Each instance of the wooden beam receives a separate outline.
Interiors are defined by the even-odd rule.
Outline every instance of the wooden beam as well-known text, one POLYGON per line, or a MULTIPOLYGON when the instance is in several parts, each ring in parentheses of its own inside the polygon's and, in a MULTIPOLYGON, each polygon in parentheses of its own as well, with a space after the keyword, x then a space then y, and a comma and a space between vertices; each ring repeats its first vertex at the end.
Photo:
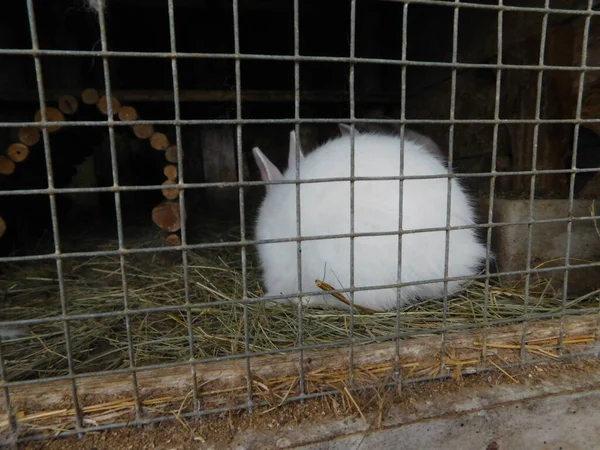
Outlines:
MULTIPOLYGON (((172 89, 159 90, 114 90, 112 95, 123 103, 148 102, 173 102, 173 93, 172 89)), ((179 96, 180 102, 228 102, 233 103, 236 99, 235 91, 227 90, 181 90, 179 96)), ((294 91, 266 91, 248 90, 242 92, 242 101, 258 103, 281 103, 294 101, 294 91)), ((300 102, 323 103, 347 103, 349 99, 349 93, 345 91, 300 91, 300 102)), ((0 101, 15 102, 39 102, 37 92, 29 90, 5 90, 0 92, 0 101)), ((356 95, 356 102, 375 103, 395 103, 400 102, 401 92, 392 93, 380 94, 356 95)), ((79 91, 61 91, 46 91, 46 100, 50 102, 58 101, 64 95, 79 95, 79 91)))
MULTIPOLYGON (((200 144, 202 157, 204 180, 207 182, 233 182, 238 181, 236 156, 235 135, 235 126, 225 125, 223 126, 206 126, 201 128, 200 133, 200 144)), ((211 211, 215 212, 224 211, 239 211, 234 203, 238 201, 239 192, 237 188, 233 187, 228 187, 218 188, 206 188, 205 194, 211 211)))
MULTIPOLYGON (((441 335, 431 335, 404 339, 396 352, 396 341, 354 346, 354 379, 365 386, 379 385, 393 375, 396 355, 399 359, 403 380, 444 374, 457 376, 474 372, 483 367, 484 358, 496 364, 518 364, 521 360, 520 342, 523 329, 521 323, 485 329, 486 349, 482 347, 483 329, 449 333, 446 337, 446 354, 445 369, 440 366, 441 335)), ((73 429, 75 413, 71 401, 72 385, 70 380, 58 381, 46 381, 9 388, 11 405, 18 417, 20 430, 39 432, 45 429, 73 429)), ((559 333, 563 331, 563 344, 571 355, 583 354, 594 349, 599 314, 561 319, 530 321, 526 336, 526 349, 530 362, 555 361, 559 333)), ((135 403, 132 397, 132 381, 130 373, 79 378, 75 380, 82 410, 87 420, 98 425, 113 423, 116 416, 121 420, 135 419, 135 403)), ((155 415, 184 413, 193 411, 193 404, 189 401, 193 387, 191 365, 149 370, 137 370, 137 379, 141 402, 148 407, 146 414, 155 415)), ((203 409, 241 407, 247 404, 247 367, 245 358, 195 364, 199 399, 203 409)), ((255 357, 251 358, 251 371, 254 401, 266 401, 278 405, 287 398, 298 394, 299 360, 297 351, 284 354, 255 357)), ((308 393, 343 389, 350 377, 348 351, 344 348, 305 350, 303 362, 308 393)), ((0 391, 0 411, 5 412, 5 390, 0 391)), ((8 428, 8 421, 6 415, 0 417, 0 428, 8 428)))

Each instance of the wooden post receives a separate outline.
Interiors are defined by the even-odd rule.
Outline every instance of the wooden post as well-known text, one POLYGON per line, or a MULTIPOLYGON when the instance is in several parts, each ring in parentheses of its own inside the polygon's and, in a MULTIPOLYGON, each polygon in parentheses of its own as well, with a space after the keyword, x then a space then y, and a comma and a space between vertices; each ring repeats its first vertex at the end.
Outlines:
MULTIPOLYGON (((203 164, 204 182, 233 182, 237 181, 237 177, 234 136, 234 127, 229 125, 223 126, 207 126, 202 129, 200 135, 203 164)), ((205 189, 207 202, 213 211, 218 212, 229 213, 233 209, 237 210, 238 189, 235 187, 224 187, 222 188, 209 188, 205 189)))

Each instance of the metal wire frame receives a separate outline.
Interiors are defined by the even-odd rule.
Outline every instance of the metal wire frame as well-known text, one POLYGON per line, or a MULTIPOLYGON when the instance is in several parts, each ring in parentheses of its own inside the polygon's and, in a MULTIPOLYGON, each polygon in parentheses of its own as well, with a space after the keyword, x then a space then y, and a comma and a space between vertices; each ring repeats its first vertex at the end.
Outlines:
MULTIPOLYGON (((121 254, 130 255, 157 252, 171 252, 179 250, 190 250, 211 249, 227 247, 240 247, 254 245, 261 243, 276 243, 344 238, 382 236, 440 231, 470 229, 491 229, 505 226, 543 224, 552 224, 574 222, 594 221, 600 219, 600 216, 590 216, 529 220, 510 222, 498 222, 446 227, 437 227, 416 229, 375 232, 347 233, 307 236, 299 236, 273 239, 237 241, 229 241, 214 243, 184 244, 178 246, 166 247, 122 248, 115 250, 69 252, 21 256, 1 257, 0 262, 15 262, 50 259, 66 259, 101 256, 117 256, 121 254)), ((499 272, 500 275, 506 275, 510 272, 499 272)), ((543 269, 531 269, 531 273, 543 269)), ((521 271, 516 273, 525 273, 521 271)))
MULTIPOLYGON (((242 117, 241 84, 241 64, 240 60, 235 60, 235 68, 236 116, 240 121, 242 117)), ((246 239, 244 201, 244 187, 239 186, 240 242, 245 245, 246 239)), ((234 41, 235 51, 236 55, 240 53, 239 20, 239 7, 238 0, 233 0, 234 41)), ((247 408, 251 412, 253 408, 251 358, 246 358, 247 408)), ((242 136, 242 129, 240 124, 236 126, 238 170, 238 174, 239 180, 243 181, 242 136)), ((243 281, 243 298, 245 301, 248 297, 247 278, 247 262, 246 245, 241 246, 241 256, 243 281)), ((249 314, 246 302, 244 304, 244 323, 245 351, 249 352, 249 314)))
MULTIPOLYGON (((350 259, 349 263, 350 269, 350 293, 348 294, 350 298, 350 336, 348 344, 349 360, 349 383, 352 388, 354 385, 354 357, 355 323, 354 312, 355 276, 355 256, 354 252, 355 246, 355 180, 350 180, 350 231, 350 259)), ((356 0, 351 0, 350 9, 350 58, 355 57, 356 51, 356 0)), ((356 106, 355 101, 355 68, 354 64, 350 64, 349 69, 349 115, 351 120, 356 118, 355 110, 356 106)), ((355 127, 352 123, 350 133, 350 178, 355 178, 355 127)), ((398 239, 401 240, 401 234, 398 239)))
MULTIPOLYGON (((543 72, 539 70, 537 79, 536 92, 535 119, 540 118, 541 110, 541 99, 543 76, 543 72)), ((547 35, 547 29, 548 15, 544 14, 541 33, 540 45, 539 64, 543 64, 547 35)), ((530 192, 528 218, 533 220, 534 214, 535 188, 536 174, 530 176, 530 192)), ((532 168, 535 168, 537 164, 537 156, 539 133, 539 126, 537 123, 534 127, 532 159, 532 168)), ((528 226, 528 237, 526 263, 526 270, 531 267, 533 228, 533 227, 530 223, 528 226)), ((528 356, 525 345, 528 322, 524 322, 521 339, 521 360, 525 362, 528 356)), ((531 279, 530 273, 526 275, 524 306, 524 312, 527 313, 529 302, 531 279)), ((582 48, 582 54, 587 51, 587 42, 585 48, 582 48)), ((549 0, 545 0, 546 6, 549 6, 549 0)))
MULTIPOLYGON (((229 125, 292 124, 338 124, 341 120, 345 123, 407 125, 431 124, 438 125, 475 124, 499 125, 520 124, 593 124, 597 123, 598 119, 571 119, 567 118, 559 119, 463 119, 407 119, 403 120, 397 119, 372 119, 362 118, 352 121, 345 119, 321 119, 317 118, 303 119, 217 119, 209 120, 203 119, 157 120, 120 121, 113 123, 113 127, 128 126, 140 124, 147 124, 171 126, 218 125, 229 125)), ((42 120, 38 122, 0 122, 0 128, 55 126, 83 127, 88 126, 106 127, 106 121, 56 121, 50 122, 42 120)), ((578 72, 582 69, 568 68, 568 71, 578 72)), ((498 69, 495 65, 484 67, 498 69)))
MULTIPOLYGON (((578 141, 579 143, 579 134, 580 124, 576 123, 574 130, 574 138, 572 146, 571 173, 569 183, 568 212, 569 216, 573 215, 575 177, 576 174, 572 171, 576 168, 578 141)), ((587 63, 588 47, 591 16, 586 16, 582 40, 581 66, 585 66, 587 63)), ((583 102, 583 98, 584 84, 586 72, 582 70, 579 75, 576 110, 576 119, 581 117, 583 102)), ((572 228, 572 221, 567 222, 567 239, 565 251, 565 264, 569 264, 571 256, 572 228)), ((566 271, 563 281, 563 291, 562 312, 564 312, 566 307, 566 296, 568 292, 569 271, 566 271)), ((564 352, 564 316, 562 316, 559 337, 559 351, 564 352)), ((588 11, 591 11, 595 2, 592 0, 588 0, 588 11)))
MULTIPOLYGON (((303 309, 302 268, 302 261, 301 242, 297 242, 296 246, 297 254, 296 260, 297 268, 297 275, 298 302, 297 306, 298 320, 297 338, 299 347, 304 347, 303 342, 304 338, 303 325, 303 309)), ((296 232, 299 237, 301 234, 301 193, 299 181, 300 177, 299 167, 300 155, 300 126, 297 122, 295 125, 295 145, 296 173, 295 179, 296 183, 295 196, 296 206, 295 210, 296 220, 296 232)), ((294 61, 294 119, 300 119, 300 66, 298 61, 294 61)), ((293 7, 294 57, 299 56, 300 35, 299 14, 299 4, 298 0, 293 0, 293 7)), ((306 389, 304 367, 304 349, 302 348, 299 352, 298 356, 299 360, 299 388, 301 397, 306 394, 306 389)))
MULTIPOLYGON (((397 280, 398 284, 396 302, 396 332, 399 333, 402 322, 401 297, 402 286, 401 282, 402 264, 402 238, 403 234, 398 233, 398 257, 397 280)), ((402 43, 401 56, 402 60, 407 60, 408 38, 408 3, 403 4, 402 19, 402 43)), ((400 339, 395 339, 394 375, 393 379, 396 384, 397 389, 402 387, 404 381, 401 373, 400 350, 401 343, 400 339)), ((405 124, 401 124, 400 129, 400 151, 398 188, 399 192, 403 192, 404 170, 404 150, 405 124)), ((406 115, 407 68, 404 64, 401 69, 401 103, 400 118, 405 119, 406 115)), ((403 230, 403 215, 399 213, 398 222, 398 230, 403 230)), ((399 195, 398 204, 399 211, 403 211, 403 195, 399 195)))
MULTIPOLYGON (((487 331, 489 327, 489 296, 491 271, 490 270, 492 235, 492 228, 487 228, 486 233, 486 249, 485 268, 484 270, 486 277, 484 281, 484 299, 482 335, 482 362, 484 367, 488 367, 487 354, 487 331)), ((488 224, 493 221, 493 214, 495 202, 495 189, 497 173, 496 167, 499 130, 499 125, 495 124, 493 130, 491 164, 491 170, 489 198, 487 220, 488 224)), ((503 46, 503 10, 498 10, 497 19, 497 45, 496 49, 497 55, 496 62, 499 66, 502 62, 503 46)), ((502 70, 496 70, 496 78, 494 104, 494 119, 499 119, 500 113, 501 83, 502 70)))
MULTIPOLYGON (((61 122, 51 124, 63 126, 108 126, 113 182, 112 187, 58 189, 54 187, 48 130, 42 129, 48 179, 48 189, 3 191, 0 196, 46 194, 50 201, 55 254, 0 258, 0 262, 31 261, 45 259, 55 260, 60 291, 61 314, 53 317, 9 322, 24 325, 55 322, 63 322, 68 366, 68 375, 40 380, 6 381, 4 360, 0 344, 0 372, 10 423, 16 428, 16 420, 10 404, 10 388, 46 381, 70 380, 75 413, 74 431, 67 431, 64 435, 117 427, 126 424, 113 424, 97 427, 84 427, 75 380, 80 378, 121 373, 130 374, 136 409, 136 420, 127 424, 138 424, 162 421, 173 417, 146 418, 139 398, 136 374, 141 371, 189 365, 195 389, 197 384, 194 362, 204 362, 242 359, 246 361, 247 403, 238 408, 251 410, 260 404, 254 402, 251 381, 251 362, 253 357, 299 351, 300 394, 288 400, 302 400, 327 394, 307 394, 304 384, 304 351, 348 345, 351 378, 354 366, 354 344, 394 340, 398 347, 402 338, 433 332, 400 331, 402 315, 398 309, 396 334, 376 338, 355 338, 354 333, 354 315, 350 312, 350 339, 323 344, 305 345, 302 338, 302 301, 298 307, 298 346, 274 351, 251 352, 249 344, 248 298, 246 247, 260 243, 246 237, 244 189, 251 186, 283 183, 271 183, 243 181, 242 129, 244 124, 293 124, 298 137, 301 125, 308 123, 338 123, 339 119, 300 118, 300 63, 311 61, 347 63, 350 69, 349 120, 343 120, 352 124, 351 139, 351 177, 310 180, 292 180, 296 185, 297 236, 260 242, 298 242, 298 296, 316 295, 322 291, 304 292, 301 283, 301 242, 316 239, 351 238, 350 288, 332 291, 349 294, 352 302, 356 291, 397 288, 398 298, 403 287, 441 281, 445 286, 443 300, 443 326, 435 332, 441 334, 444 347, 446 332, 482 328, 479 324, 447 326, 447 283, 454 280, 485 279, 484 327, 523 322, 522 357, 527 364, 524 339, 528 320, 555 317, 557 313, 529 314, 524 317, 489 321, 488 313, 490 268, 488 259, 484 274, 476 277, 448 277, 449 231, 467 228, 486 228, 486 253, 490 254, 492 228, 520 224, 529 226, 528 257, 526 271, 503 272, 499 275, 526 275, 526 305, 529 297, 531 274, 565 270, 561 318, 584 313, 565 310, 569 270, 579 268, 600 267, 600 262, 572 265, 570 257, 572 222, 596 219, 600 217, 572 217, 575 174, 594 172, 598 169, 576 169, 577 131, 580 126, 597 120, 581 118, 584 74, 600 69, 587 66, 587 44, 591 19, 600 13, 592 9, 597 2, 589 0, 585 10, 553 9, 547 0, 543 8, 506 6, 499 0, 498 5, 484 5, 457 0, 443 2, 430 0, 385 0, 403 3, 402 59, 357 58, 355 54, 356 0, 351 1, 351 37, 349 57, 317 57, 300 55, 299 0, 294 0, 294 55, 257 55, 240 53, 239 18, 238 0, 232 0, 235 54, 180 53, 176 49, 174 1, 168 0, 169 28, 171 52, 117 52, 108 50, 105 17, 99 14, 102 51, 69 51, 40 49, 37 40, 33 0, 26 0, 32 43, 32 49, 0 49, 0 55, 28 55, 34 58, 40 107, 42 114, 42 122, 2 122, 0 127, 48 125, 44 110, 46 105, 41 63, 41 56, 91 56, 102 58, 106 92, 110 97, 111 89, 108 59, 122 57, 171 58, 175 109, 175 120, 113 121, 110 101, 107 121, 61 122), (120 202, 120 192, 159 189, 163 186, 120 186, 113 127, 143 123, 176 126, 179 179, 176 187, 181 188, 180 207, 184 207, 186 189, 233 185, 239 189, 240 213, 240 240, 234 242, 187 244, 186 223, 182 222, 182 245, 170 248, 127 249, 124 241, 120 202), (403 156, 398 177, 354 177, 354 127, 355 123, 387 123, 400 125, 402 138, 406 126, 412 124, 444 124, 449 126, 449 168, 453 162, 454 126, 458 124, 491 124, 494 128, 491 172, 468 174, 447 173, 428 177, 403 176, 403 156), (199 360, 194 358, 194 340, 191 309, 223 305, 230 302, 194 303, 190 301, 187 254, 190 250, 240 246, 243 278, 243 296, 238 302, 244 306, 245 353, 199 360), (398 180, 401 190, 404 179, 448 178, 447 227, 402 231, 402 217, 400 213, 398 229, 385 233, 354 233, 354 182, 373 179, 398 180), (354 284, 354 238, 362 236, 398 235, 398 280, 400 282, 402 235, 427 231, 446 231, 446 241, 444 278, 417 282, 356 288, 354 284), (187 58, 235 59, 236 93, 236 118, 225 120, 181 120, 177 60, 187 58), (118 250, 62 253, 56 209, 56 194, 113 191, 117 218, 118 250), (123 310, 102 313, 70 315, 64 288, 63 259, 103 255, 119 256, 123 291, 123 310), (236 137, 239 181, 228 183, 184 183, 180 126, 228 124, 236 125, 236 137), (124 260, 127 255, 176 250, 182 253, 186 303, 182 305, 140 309, 130 309, 124 260), (242 111, 241 65, 242 60, 273 60, 294 62, 295 74, 294 119, 244 119, 242 111), (69 323, 76 320, 123 316, 128 333, 129 368, 77 374, 70 346, 69 323), (187 313, 190 356, 187 362, 136 366, 129 323, 132 315, 183 309, 187 313), (301 237, 300 182, 350 181, 351 187, 351 225, 349 234, 301 237), (453 48, 451 63, 414 61, 407 60, 407 18, 411 4, 431 4, 453 8, 453 48), (378 64, 399 65, 402 69, 401 90, 402 106, 400 119, 358 119, 355 114, 354 70, 356 64, 378 64), (445 120, 408 120, 405 113, 406 87, 406 68, 420 66, 452 69, 450 118, 445 120), (495 64, 460 63, 457 57, 458 17, 461 8, 494 9, 498 14, 498 56, 495 64), (543 13, 539 63, 535 65, 502 64, 502 14, 512 11, 543 13), (457 71, 474 68, 494 69, 496 73, 496 93, 493 119, 461 120, 455 118, 457 71), (585 18, 581 66, 574 67, 546 65, 543 58, 549 14, 577 15, 585 18), (490 198, 487 223, 466 227, 450 227, 450 199, 452 178, 488 177, 490 181, 490 198), (499 119, 500 83, 502 70, 534 70, 538 75, 535 118, 528 120, 499 119), (548 120, 540 118, 542 77, 547 70, 574 71, 580 73, 576 116, 572 119, 548 120), (495 165, 499 124, 530 123, 535 124, 532 171, 497 172, 495 165), (531 175, 529 220, 516 223, 492 223, 496 177, 515 175, 531 175), (539 124, 570 123, 576 125, 571 168, 563 170, 536 170, 539 124), (569 218, 534 220, 535 179, 539 174, 570 174, 569 197, 569 218), (564 266, 533 269, 530 264, 533 224, 567 223, 567 246, 564 266)), ((196 417, 220 411, 203 409, 194 388, 194 411, 181 417, 196 417)), ((396 361, 395 387, 414 380, 400 379, 399 361, 396 361)), ((260 301, 284 297, 271 295, 260 301)), ((587 311, 599 312, 600 306, 587 311)), ((560 346, 564 342, 561 327, 560 346)), ((402 210, 402 195, 398 205, 402 210)))
MULTIPOLYGON (((190 360, 194 360, 194 334, 192 325, 193 321, 191 309, 188 255, 188 251, 182 248, 182 266, 184 282, 184 292, 188 333, 188 341, 190 356, 190 360)), ((181 116, 180 100, 178 95, 179 91, 178 63, 176 58, 172 58, 171 63, 173 83, 174 105, 175 120, 180 120, 181 116)), ((177 162, 178 184, 185 184, 184 179, 184 172, 181 127, 180 124, 175 126, 176 134, 177 162)), ((168 0, 169 26, 169 37, 172 52, 176 52, 175 13, 173 0, 168 0)), ((196 371, 195 365, 191 365, 190 370, 190 374, 192 379, 194 412, 198 413, 201 409, 200 401, 198 395, 198 389, 196 371)), ((184 246, 187 244, 187 224, 185 220, 181 223, 181 241, 184 246)), ((185 211, 185 190, 180 191, 179 200, 180 211, 185 211)))
MULTIPOLYGON (((114 121, 112 100, 107 103, 107 122, 109 134, 109 145, 113 185, 120 185, 119 181, 117 153, 115 138, 115 131, 112 125, 114 121)), ((118 245, 120 249, 125 247, 120 192, 115 191, 114 196, 117 226, 118 245)), ((133 339, 131 327, 131 317, 127 312, 124 316, 125 320, 129 366, 134 370, 136 365, 133 339)), ((120 254, 119 259, 123 291, 123 309, 125 313, 130 310, 125 258, 125 254, 120 254)), ((136 420, 140 420, 143 416, 143 408, 140 398, 136 371, 132 370, 131 375, 132 389, 135 405, 136 420)), ((105 57, 102 60, 106 94, 108 99, 112 98, 111 85, 111 78, 109 66, 109 58, 105 57)), ((102 49, 106 51, 108 47, 105 14, 99 14, 100 36, 102 49)), ((77 410, 76 414, 79 422, 81 413, 77 410)), ((78 423, 78 427, 82 426, 78 423)))
MULTIPOLYGON (((448 149, 448 176, 447 181, 446 232, 444 260, 444 286, 442 299, 443 301, 443 328, 447 327, 448 303, 448 284, 449 262, 450 240, 450 230, 449 230, 451 218, 451 198, 453 177, 450 175, 453 164, 454 154, 454 124, 449 126, 448 149)), ((458 28, 459 8, 455 7, 453 12, 452 43, 452 63, 456 63, 458 58, 458 28)), ((456 100, 457 69, 452 67, 451 78, 450 107, 449 116, 451 120, 455 118, 456 100)), ((446 368, 446 342, 447 334, 443 332, 441 344, 441 367, 446 368)), ((460 0, 455 0, 455 4, 458 5, 460 0)))

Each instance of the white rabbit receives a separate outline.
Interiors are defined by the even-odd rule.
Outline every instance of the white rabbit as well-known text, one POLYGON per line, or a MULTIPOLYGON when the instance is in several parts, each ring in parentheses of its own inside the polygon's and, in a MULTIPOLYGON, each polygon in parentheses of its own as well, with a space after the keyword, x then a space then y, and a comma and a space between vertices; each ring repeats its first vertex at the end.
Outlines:
MULTIPOLYGON (((309 237, 350 233, 350 181, 301 183, 300 188, 301 237, 309 237)), ((337 289, 350 289, 350 237, 301 241, 302 292, 320 291, 314 282, 318 279, 337 289)), ((354 190, 354 229, 355 233, 397 232, 399 224, 399 184, 397 180, 356 180, 354 190)), ((448 178, 403 180, 402 228, 406 231, 427 228, 446 228, 448 178)), ((354 237, 354 284, 356 288, 398 284, 398 235, 354 237)), ((401 283, 444 279, 446 234, 444 230, 403 234, 402 239, 402 258, 401 283)), ((292 238, 297 237, 296 212, 296 184, 267 184, 267 192, 259 210, 255 232, 256 240, 292 238)), ((297 241, 257 244, 266 295, 286 295, 288 300, 297 303, 297 241)), ((375 133, 360 133, 355 130, 355 177, 400 176, 400 137, 375 133)), ((340 125, 342 136, 329 141, 306 156, 299 154, 299 180, 350 177, 351 137, 348 125, 340 125)), ((486 253, 485 245, 478 241, 474 228, 450 231, 448 277, 471 277, 478 273, 486 253)), ((445 175, 448 170, 437 148, 429 149, 433 141, 412 132, 404 140, 404 175, 410 176, 445 175)), ((257 147, 252 150, 263 181, 296 180, 296 138, 291 131, 287 171, 282 174, 257 147)), ((451 181, 451 226, 475 225, 475 211, 458 178, 451 181)), ((354 291, 354 305, 385 312, 396 308, 397 288, 354 291)), ((402 287, 400 301, 401 306, 420 300, 443 297, 443 281, 402 287)), ((328 294, 302 297, 305 305, 326 305, 347 308, 342 302, 328 294)), ((447 294, 457 293, 465 281, 449 281, 447 294)), ((349 301, 350 292, 343 294, 349 301)))

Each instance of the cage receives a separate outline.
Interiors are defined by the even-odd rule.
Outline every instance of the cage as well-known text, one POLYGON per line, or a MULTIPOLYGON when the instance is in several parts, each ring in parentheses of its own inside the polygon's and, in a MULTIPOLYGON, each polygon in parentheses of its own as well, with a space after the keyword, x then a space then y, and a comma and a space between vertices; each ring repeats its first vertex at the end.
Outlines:
POLYGON ((400 389, 412 383, 491 371, 507 374, 511 368, 596 355, 598 351, 600 238, 596 200, 600 194, 598 101, 599 13, 594 0, 423 0, 277 1, 101 0, 84 2, 26 0, 5 5, 0 21, 0 227, 2 306, 0 358, 3 445, 135 425, 201 417, 232 411, 248 412, 329 395, 347 395, 381 385, 400 389), (269 241, 294 247, 291 268, 274 256, 275 273, 292 278, 297 286, 286 292, 267 292, 258 253, 257 216, 268 189, 286 185, 293 194, 283 206, 293 222, 294 234, 269 241), (325 158, 321 177, 261 180, 261 170, 292 166, 333 142, 347 142, 348 176, 329 176, 342 163, 325 158), (397 206, 394 229, 359 231, 360 215, 368 214, 360 186, 383 180, 397 206), (307 284, 302 273, 314 247, 333 251, 323 259, 335 262, 337 248, 321 243, 340 238, 349 245, 346 282, 323 277, 307 284), (476 236, 484 256, 477 272, 453 278, 451 234, 463 230, 476 236), (371 157, 357 158, 364 137, 395 139, 399 161, 379 164, 385 176, 359 175, 371 157), (412 163, 408 147, 424 149, 431 160, 444 161, 445 173, 424 177, 403 173, 412 163), (407 230, 405 206, 425 215, 441 191, 444 224, 407 230), (479 221, 456 226, 451 222, 452 190, 464 189, 479 221), (370 283, 359 277, 385 254, 396 255, 392 283, 370 283), (405 282, 403 269, 428 265, 427 253, 433 245, 441 276, 405 282), (339 217, 345 231, 303 235, 313 209, 329 231, 339 217), (405 304, 401 294, 435 281, 442 291, 405 304), (407 247, 413 236, 432 230, 445 240, 441 247, 421 240, 422 248, 407 247), (379 237, 398 244, 360 253, 360 239, 379 237), (395 301, 385 308, 369 303, 379 289, 394 293, 395 301), (328 306, 274 301, 295 297, 327 297, 328 306), (347 197, 331 200, 329 183, 343 183, 347 197), (261 166, 254 149, 259 147, 271 166, 261 166), (420 179, 425 191, 401 190, 420 179))

